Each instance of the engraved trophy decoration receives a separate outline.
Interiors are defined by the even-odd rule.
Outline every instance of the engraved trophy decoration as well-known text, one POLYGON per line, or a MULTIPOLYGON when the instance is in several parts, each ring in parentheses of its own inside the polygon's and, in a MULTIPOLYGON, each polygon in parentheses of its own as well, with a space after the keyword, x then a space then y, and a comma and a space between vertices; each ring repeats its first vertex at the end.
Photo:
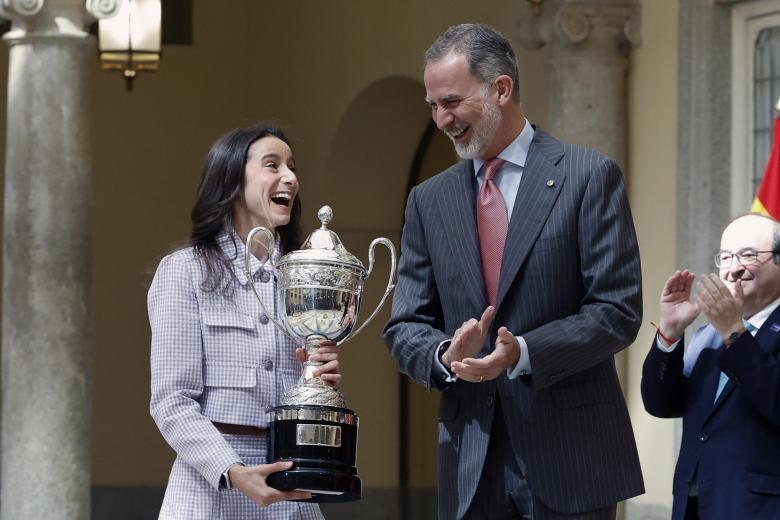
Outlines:
MULTIPOLYGON (((276 271, 280 296, 279 321, 267 309, 253 282, 250 269, 251 247, 254 236, 261 232, 268 241, 268 252, 274 251, 274 236, 268 228, 258 227, 251 230, 246 241, 245 267, 250 284, 263 310, 277 328, 287 335, 305 345, 308 356, 317 349, 316 340, 330 339, 340 345, 353 338, 375 317, 392 290, 396 267, 396 255, 393 243, 385 238, 377 238, 369 245, 369 270, 344 247, 336 234, 327 227, 333 216, 330 206, 323 206, 317 214, 322 225, 309 236, 300 249, 286 254, 274 264, 270 254, 267 260, 276 271), (388 248, 391 256, 390 272, 385 293, 370 316, 355 330, 365 281, 371 274, 374 266, 374 249, 380 244, 388 248)), ((345 399, 338 390, 326 385, 314 372, 322 363, 307 360, 304 364, 303 375, 298 384, 287 391, 280 405, 272 409, 269 427, 268 463, 290 459, 296 464, 291 469, 269 475, 267 481, 270 486, 282 490, 297 489, 311 491, 313 502, 340 502, 360 499, 362 486, 356 467, 358 416, 346 406, 345 399)))

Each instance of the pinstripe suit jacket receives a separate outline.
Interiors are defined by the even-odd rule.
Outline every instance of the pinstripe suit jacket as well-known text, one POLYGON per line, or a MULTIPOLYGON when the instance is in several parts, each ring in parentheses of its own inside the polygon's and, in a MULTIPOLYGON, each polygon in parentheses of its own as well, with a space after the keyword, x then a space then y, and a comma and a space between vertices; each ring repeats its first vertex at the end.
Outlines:
POLYGON ((433 352, 466 320, 480 315, 488 305, 481 269, 475 214, 476 184, 472 161, 463 161, 414 188, 408 196, 397 285, 391 317, 385 329, 385 340, 401 370, 426 387, 442 390, 439 423, 439 517, 461 518, 474 497, 487 449, 495 399, 499 399, 516 454, 525 463, 527 480, 535 497, 554 510, 570 514, 602 507, 644 492, 632 429, 612 357, 634 340, 641 321, 641 272, 635 233, 619 166, 612 160, 597 152, 562 143, 537 128, 528 154, 509 227, 500 276, 496 314, 482 356, 492 350, 499 326, 504 325, 528 343, 532 375, 510 380, 504 375, 479 385, 461 381, 449 384, 432 376, 433 352))

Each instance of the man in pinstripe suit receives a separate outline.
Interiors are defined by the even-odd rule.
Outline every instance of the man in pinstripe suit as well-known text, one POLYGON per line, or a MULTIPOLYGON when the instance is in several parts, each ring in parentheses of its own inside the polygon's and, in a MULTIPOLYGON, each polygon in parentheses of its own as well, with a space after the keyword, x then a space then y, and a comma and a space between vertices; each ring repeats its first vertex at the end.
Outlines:
POLYGON ((425 53, 425 84, 434 122, 450 137, 463 160, 412 190, 407 201, 398 284, 384 338, 401 370, 426 387, 442 391, 439 421, 439 517, 445 519, 533 518, 538 519, 614 519, 617 502, 644 492, 632 429, 615 368, 614 355, 633 341, 641 321, 641 278, 638 248, 621 172, 613 160, 597 152, 565 144, 528 123, 520 106, 516 57, 509 44, 499 33, 483 25, 466 24, 449 28, 425 53), (484 210, 476 207, 485 192, 498 187, 506 232, 496 233, 500 219, 485 221, 484 210), (498 262, 482 241, 488 235, 502 236, 498 262), (486 166, 499 157, 497 173, 486 166))

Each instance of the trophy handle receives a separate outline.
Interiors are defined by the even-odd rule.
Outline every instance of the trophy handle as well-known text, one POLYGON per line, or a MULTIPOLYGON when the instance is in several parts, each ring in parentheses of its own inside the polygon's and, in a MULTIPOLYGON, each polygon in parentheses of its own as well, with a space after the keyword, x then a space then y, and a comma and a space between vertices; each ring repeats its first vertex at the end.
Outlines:
POLYGON ((290 333, 276 320, 266 307, 254 283, 251 271, 251 247, 254 236, 258 233, 264 233, 268 239, 268 253, 267 260, 260 265, 264 266, 267 263, 274 267, 272 256, 275 246, 275 241, 273 233, 268 229, 264 227, 255 227, 249 233, 246 240, 245 261, 245 272, 248 281, 263 311, 269 319, 281 332, 287 336, 292 337, 290 333))
POLYGON ((369 247, 369 264, 365 279, 371 275, 374 265, 374 251, 377 245, 383 245, 388 248, 390 255, 391 263, 387 285, 384 294, 376 307, 369 317, 355 330, 348 336, 336 344, 341 345, 354 337, 364 329, 374 318, 384 304, 389 294, 391 293, 395 286, 393 282, 396 274, 396 253, 394 245, 389 239, 382 237, 373 240, 369 247))

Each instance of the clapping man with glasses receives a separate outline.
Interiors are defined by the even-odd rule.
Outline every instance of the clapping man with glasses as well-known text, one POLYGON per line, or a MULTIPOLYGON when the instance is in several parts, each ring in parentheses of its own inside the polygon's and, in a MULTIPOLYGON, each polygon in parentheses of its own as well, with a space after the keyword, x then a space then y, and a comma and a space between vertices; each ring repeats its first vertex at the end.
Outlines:
POLYGON ((681 446, 673 483, 673 520, 696 519, 780 519, 780 224, 774 219, 756 213, 735 218, 723 231, 720 249, 714 259, 719 274, 704 274, 697 279, 689 270, 676 271, 666 282, 660 297, 660 322, 657 335, 644 363, 642 381, 642 395, 646 411, 657 417, 683 417, 681 446), (696 332, 685 350, 683 332, 701 312, 709 323, 696 332))

